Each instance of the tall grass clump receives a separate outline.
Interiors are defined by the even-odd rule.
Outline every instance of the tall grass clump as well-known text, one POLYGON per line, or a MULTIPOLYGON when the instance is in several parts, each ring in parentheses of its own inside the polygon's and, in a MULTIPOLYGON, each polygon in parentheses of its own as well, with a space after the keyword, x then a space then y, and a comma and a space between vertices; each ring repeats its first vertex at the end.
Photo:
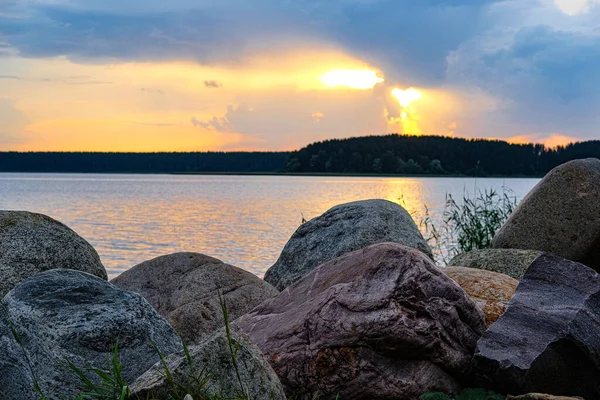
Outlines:
POLYGON ((511 197, 506 189, 501 193, 493 189, 482 191, 478 190, 473 198, 464 193, 462 201, 456 201, 452 195, 447 195, 444 209, 441 218, 441 223, 432 219, 429 209, 425 206, 425 212, 420 224, 427 240, 437 257, 439 262, 446 264, 457 254, 474 250, 489 248, 494 236, 516 207, 517 203, 516 197, 511 197))

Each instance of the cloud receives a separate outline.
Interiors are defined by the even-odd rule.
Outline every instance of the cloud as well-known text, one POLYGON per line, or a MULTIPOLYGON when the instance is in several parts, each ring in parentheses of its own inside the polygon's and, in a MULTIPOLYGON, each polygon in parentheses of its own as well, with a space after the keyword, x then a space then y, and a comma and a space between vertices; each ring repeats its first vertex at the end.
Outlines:
MULTIPOLYGON (((449 63, 449 76, 456 81, 478 86, 503 101, 503 107, 496 112, 502 115, 505 123, 523 131, 544 132, 548 135, 558 131, 568 136, 591 139, 597 137, 597 127, 600 123, 600 114, 596 112, 600 104, 600 94, 597 90, 600 85, 600 32, 582 27, 575 29, 558 29, 545 25, 523 27, 512 33, 505 45, 497 48, 481 48, 481 43, 471 42, 466 44, 453 55, 449 63)), ((515 132, 504 132, 509 136, 515 132)))
POLYGON ((222 87, 222 85, 221 83, 214 80, 207 80, 205 81, 204 82, 204 86, 208 88, 218 88, 222 87))
POLYGON ((20 76, 12 75, 0 75, 0 79, 9 80, 21 80, 22 78, 20 76))
MULTIPOLYGON (((146 0, 142 11, 135 0, 86 0, 52 1, 32 0, 27 2, 5 1, 0 6, 0 53, 8 47, 22 57, 37 58, 64 56, 74 62, 85 64, 144 62, 190 61, 214 67, 239 67, 258 54, 270 54, 277 61, 277 54, 303 48, 331 48, 379 69, 386 77, 386 91, 392 87, 451 88, 466 100, 474 92, 473 101, 484 99, 495 106, 484 109, 473 102, 471 112, 455 116, 447 115, 439 124, 457 135, 499 137, 535 135, 593 138, 599 125, 600 88, 600 9, 598 0, 282 0, 222 0, 174 0, 167 5, 161 0, 146 0)), ((390 118, 399 118, 390 100, 376 90, 354 105, 362 113, 368 113, 354 129, 341 117, 358 114, 338 95, 331 98, 338 106, 326 105, 318 95, 274 92, 224 100, 230 106, 223 116, 205 119, 196 116, 190 120, 194 127, 220 132, 243 132, 285 147, 285 140, 302 145, 315 138, 346 136, 363 132, 381 133, 387 129, 383 110, 387 108, 390 118), (327 117, 314 117, 321 112, 327 117)), ((69 85, 111 83, 101 78, 65 79, 69 85)), ((218 80, 205 80, 205 88, 223 87, 218 80)), ((218 94, 235 89, 228 83, 218 94)))
POLYGON ((166 93, 164 91, 160 89, 146 88, 141 88, 140 90, 144 92, 151 93, 153 93, 163 95, 166 93))
MULTIPOLYGON (((218 132, 223 133, 230 133, 234 132, 232 124, 225 118, 220 118, 214 117, 206 121, 201 121, 195 117, 191 117, 191 122, 194 127, 198 127, 218 132)), ((227 108, 231 111, 232 107, 231 106, 227 108)))
POLYGON ((256 93, 247 95, 236 105, 230 105, 223 116, 202 121, 192 117, 191 121, 194 126, 218 132, 236 132, 263 142, 265 147, 272 150, 287 150, 299 148, 311 142, 328 138, 337 138, 381 133, 385 133, 387 128, 383 101, 367 91, 309 91, 300 93, 283 90, 275 93, 256 93))

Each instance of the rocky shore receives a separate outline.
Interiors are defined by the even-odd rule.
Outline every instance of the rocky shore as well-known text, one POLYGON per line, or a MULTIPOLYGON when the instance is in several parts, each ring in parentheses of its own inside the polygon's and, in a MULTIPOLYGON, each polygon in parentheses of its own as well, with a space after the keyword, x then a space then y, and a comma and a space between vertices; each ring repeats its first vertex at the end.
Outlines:
POLYGON ((91 245, 66 226, 46 216, 26 212, 0 211, 0 399, 16 400, 149 399, 191 400, 232 399, 308 399, 374 400, 450 399, 467 388, 479 388, 478 395, 467 399, 568 399, 600 400, 600 252, 600 159, 581 159, 556 167, 526 196, 494 238, 491 248, 458 255, 446 266, 436 266, 427 243, 409 214, 399 205, 383 200, 368 200, 339 205, 299 227, 263 279, 209 256, 195 253, 178 253, 159 257, 134 266, 110 282, 98 255, 91 245))

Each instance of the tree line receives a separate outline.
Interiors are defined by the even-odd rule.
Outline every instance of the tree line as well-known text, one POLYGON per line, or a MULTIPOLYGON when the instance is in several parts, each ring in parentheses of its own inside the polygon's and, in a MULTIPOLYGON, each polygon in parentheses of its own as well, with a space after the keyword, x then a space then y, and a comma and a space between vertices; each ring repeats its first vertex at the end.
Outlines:
POLYGON ((556 166, 573 159, 592 157, 600 158, 600 140, 580 142, 554 148, 547 148, 541 144, 512 144, 501 140, 469 139, 434 136, 406 136, 393 134, 388 135, 329 140, 311 144, 289 155, 285 170, 289 172, 302 173, 334 173, 443 175, 448 174, 474 176, 542 176, 556 166))
POLYGON ((571 144, 555 148, 547 148, 540 144, 511 144, 500 140, 468 139, 433 136, 419 136, 386 135, 330 140, 313 143, 295 152, 200 152, 178 153, 114 153, 92 152, 0 152, 0 172, 63 172, 104 173, 279 173, 396 174, 490 176, 542 176, 556 166, 573 159, 592 157, 600 158, 600 141, 596 140, 571 144))
POLYGON ((250 173, 254 172, 267 173, 280 171, 284 169, 289 153, 283 152, 205 152, 183 153, 113 153, 91 152, 0 152, 0 172, 49 172, 114 173, 184 173, 207 172, 233 172, 250 173))

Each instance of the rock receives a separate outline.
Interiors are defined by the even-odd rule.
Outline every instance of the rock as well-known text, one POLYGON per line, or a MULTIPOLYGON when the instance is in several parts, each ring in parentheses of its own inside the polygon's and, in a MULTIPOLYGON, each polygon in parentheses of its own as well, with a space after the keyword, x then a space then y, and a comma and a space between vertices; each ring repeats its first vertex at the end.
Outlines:
MULTIPOLYGON (((67 366, 67 359, 85 371, 86 364, 106 370, 117 342, 123 367, 123 377, 126 382, 132 382, 159 360, 153 341, 165 356, 182 349, 179 337, 164 319, 138 294, 121 290, 104 280, 80 271, 62 269, 47 271, 29 278, 6 295, 2 302, 8 319, 13 325, 23 346, 17 346, 5 333, 0 342, 9 342, 9 346, 2 349, 4 356, 28 360, 42 392, 50 399, 74 398, 81 388, 81 382, 67 366)), ((22 386, 21 377, 31 373, 18 367, 8 371, 3 370, 0 376, 0 388, 9 392, 20 390, 22 386)))
POLYGON ((264 279, 281 291, 296 282, 320 265, 342 255, 376 243, 393 242, 417 249, 432 258, 431 250, 419 231, 416 225, 406 210, 397 204, 384 200, 366 200, 336 206, 320 216, 301 225, 285 246, 278 260, 266 273, 264 279))
POLYGON ((111 282, 118 287, 141 294, 181 335, 185 343, 195 343, 211 333, 224 326, 223 314, 219 298, 219 292, 225 300, 229 315, 232 320, 248 312, 265 300, 276 296, 279 292, 269 284, 250 273, 241 269, 224 263, 218 259, 195 253, 177 253, 156 258, 140 264, 123 273, 111 282))
POLYGON ((534 393, 524 395, 516 396, 507 395, 506 400, 585 400, 580 397, 574 397, 554 396, 546 394, 534 393))
POLYGON ((0 353, 2 356, 0 358, 0 399, 39 400, 41 397, 33 389, 33 384, 34 380, 31 374, 21 348, 15 340, 10 329, 5 316, 0 314, 0 353))
POLYGON ((78 270, 92 274, 107 280, 107 274, 95 249, 86 241, 65 225, 44 215, 21 211, 0 211, 0 299, 14 287, 29 277, 41 272, 52 269, 61 268, 78 270))
POLYGON ((531 264, 542 252, 534 250, 506 249, 480 249, 457 255, 450 261, 449 266, 457 266, 480 269, 504 274, 516 279, 521 279, 527 269, 531 264))
POLYGON ((474 383, 500 392, 514 395, 536 392, 567 396, 580 396, 588 400, 600 399, 600 275, 586 266, 551 255, 539 256, 530 267, 521 281, 504 315, 490 327, 479 341, 473 361, 474 383))
POLYGON ((495 236, 492 242, 492 248, 512 248, 536 250, 552 253, 558 256, 585 264, 597 270, 600 270, 600 160, 593 158, 569 161, 553 169, 541 180, 523 200, 495 236))
POLYGON ((497 320, 504 313, 507 306, 515 291, 519 281, 506 275, 494 272, 476 269, 460 267, 447 267, 440 269, 445 273, 461 287, 479 307, 485 313, 486 326, 489 326, 497 320))
POLYGON ((415 399, 424 392, 438 391, 451 393, 460 388, 456 381, 467 373, 476 342, 485 329, 483 313, 459 286, 436 267, 422 252, 394 243, 381 243, 350 253, 324 264, 274 298, 265 302, 237 321, 240 326, 266 355, 281 380, 288 395, 296 394, 299 399, 311 399, 315 396, 337 396, 343 400, 362 399, 415 399))
POLYGON ((192 396, 188 394, 184 397, 184 399, 182 400, 193 400, 192 396))
MULTIPOLYGON (((191 364, 183 353, 171 354, 165 361, 177 387, 189 388, 195 386, 199 377, 208 379, 199 398, 205 398, 206 394, 213 395, 218 394, 226 398, 240 398, 282 400, 286 398, 279 379, 261 352, 236 325, 232 323, 231 327, 232 349, 238 349, 235 357, 240 376, 239 380, 232 360, 231 350, 224 328, 214 333, 199 344, 189 348, 191 364), (245 392, 245 396, 238 395, 245 392)), ((130 387, 135 398, 167 398, 171 391, 171 387, 165 376, 164 367, 159 363, 138 378, 130 387)))

